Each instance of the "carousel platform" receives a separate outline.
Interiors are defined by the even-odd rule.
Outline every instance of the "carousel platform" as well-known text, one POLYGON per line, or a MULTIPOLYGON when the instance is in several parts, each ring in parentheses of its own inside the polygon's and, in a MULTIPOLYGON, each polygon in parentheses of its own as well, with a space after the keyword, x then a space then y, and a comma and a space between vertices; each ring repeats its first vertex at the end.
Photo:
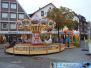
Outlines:
POLYGON ((65 44, 53 43, 54 44, 42 45, 38 46, 40 45, 34 45, 34 46, 30 44, 17 44, 13 47, 7 48, 5 48, 5 52, 9 54, 18 55, 42 55, 40 54, 44 55, 42 54, 48 54, 55 53, 65 50, 66 47, 65 44))

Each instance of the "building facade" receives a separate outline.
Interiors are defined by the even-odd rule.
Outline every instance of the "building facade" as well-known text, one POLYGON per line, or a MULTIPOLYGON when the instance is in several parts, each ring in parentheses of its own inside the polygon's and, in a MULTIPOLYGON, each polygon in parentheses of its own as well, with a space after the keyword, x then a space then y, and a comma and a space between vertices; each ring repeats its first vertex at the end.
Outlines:
POLYGON ((29 14, 29 16, 30 16, 32 20, 36 20, 34 19, 39 20, 40 20, 47 16, 48 11, 51 9, 56 8, 52 3, 50 3, 41 8, 38 8, 40 9, 36 11, 32 14, 29 14))
POLYGON ((88 39, 90 27, 90 23, 86 21, 86 18, 84 16, 80 15, 78 15, 79 21, 79 28, 81 39, 82 40, 83 40, 85 39, 83 38, 88 39))
POLYGON ((17 25, 19 20, 28 19, 29 19, 28 15, 26 13, 23 8, 22 8, 17 0, 0 0, 0 31, 16 31, 17 29, 17 25))

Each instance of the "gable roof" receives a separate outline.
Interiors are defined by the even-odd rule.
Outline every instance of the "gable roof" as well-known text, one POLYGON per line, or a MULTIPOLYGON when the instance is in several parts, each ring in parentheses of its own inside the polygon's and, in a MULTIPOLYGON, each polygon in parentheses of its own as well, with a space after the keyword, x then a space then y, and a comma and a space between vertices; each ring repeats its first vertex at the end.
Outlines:
POLYGON ((43 9, 49 5, 52 5, 56 8, 52 3, 50 3, 48 4, 34 12, 34 13, 28 15, 31 17, 37 12, 43 9))
POLYGON ((30 17, 27 13, 23 8, 19 2, 17 1, 19 0, 16 0, 16 1, 22 9, 23 11, 30 20, 30 17))

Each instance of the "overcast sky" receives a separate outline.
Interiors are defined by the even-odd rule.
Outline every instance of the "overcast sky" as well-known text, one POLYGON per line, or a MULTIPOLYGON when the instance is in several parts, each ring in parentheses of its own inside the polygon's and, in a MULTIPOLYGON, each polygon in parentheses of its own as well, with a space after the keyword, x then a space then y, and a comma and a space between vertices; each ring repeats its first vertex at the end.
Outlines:
POLYGON ((87 21, 91 21, 91 0, 18 0, 18 1, 26 12, 29 14, 33 13, 34 12, 39 9, 40 6, 40 8, 50 3, 52 3, 57 7, 59 8, 60 6, 67 7, 71 9, 77 13, 78 14, 80 14, 86 17, 87 21))

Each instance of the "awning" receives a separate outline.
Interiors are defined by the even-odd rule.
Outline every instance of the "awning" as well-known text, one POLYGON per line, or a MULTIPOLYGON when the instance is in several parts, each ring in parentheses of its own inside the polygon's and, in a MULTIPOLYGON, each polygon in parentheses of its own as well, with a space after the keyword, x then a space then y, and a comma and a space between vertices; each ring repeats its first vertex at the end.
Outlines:
POLYGON ((0 31, 0 34, 32 34, 32 32, 30 31, 0 31))

